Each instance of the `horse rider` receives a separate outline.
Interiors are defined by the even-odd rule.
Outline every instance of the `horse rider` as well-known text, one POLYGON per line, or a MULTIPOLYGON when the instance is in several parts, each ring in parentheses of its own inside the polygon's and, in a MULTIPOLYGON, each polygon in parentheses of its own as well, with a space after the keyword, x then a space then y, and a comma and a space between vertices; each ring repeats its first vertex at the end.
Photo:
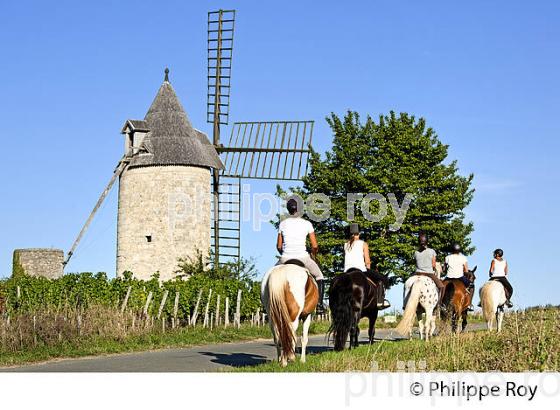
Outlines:
POLYGON ((286 204, 289 216, 280 222, 277 240, 277 249, 281 256, 280 257, 277 265, 282 264, 291 259, 295 259, 301 261, 305 267, 315 279, 318 286, 319 296, 319 301, 317 307, 317 313, 324 313, 324 306, 323 302, 324 296, 324 277, 318 265, 315 260, 318 252, 318 245, 313 226, 310 222, 302 218, 298 212, 298 203, 296 199, 290 198, 286 204), (308 235, 311 247, 311 255, 307 252, 306 245, 306 240, 308 235))
POLYGON ((430 277, 434 282, 438 288, 439 296, 438 305, 441 304, 444 292, 445 286, 441 280, 435 275, 436 261, 436 251, 428 247, 428 239, 426 234, 420 234, 418 239, 419 245, 418 249, 415 251, 414 256, 416 264, 416 272, 412 275, 418 275, 430 277))
POLYGON ((512 297, 513 291, 512 285, 510 283, 507 278, 508 274, 508 266, 507 262, 503 257, 503 249, 496 249, 494 252, 494 257, 491 263, 490 270, 489 272, 491 280, 496 280, 500 282, 504 287, 506 296, 506 306, 512 309, 513 305, 509 299, 512 297))
MULTIPOLYGON (((468 293, 472 295, 474 292, 474 283, 471 276, 470 278, 466 275, 469 271, 467 257, 461 252, 462 250, 460 244, 456 243, 452 245, 452 253, 445 257, 444 270, 446 274, 444 281, 452 279, 460 279, 464 284, 468 293)), ((474 308, 471 303, 467 309, 474 312, 474 308)), ((472 303, 472 296, 471 301, 472 303)))
POLYGON ((375 270, 371 270, 371 264, 368 243, 360 239, 360 232, 358 224, 352 223, 349 227, 349 236, 344 245, 344 272, 357 269, 363 272, 367 277, 373 281, 376 286, 377 298, 377 306, 378 310, 386 309, 392 305, 385 299, 385 286, 387 286, 388 280, 386 276, 381 274, 375 270))

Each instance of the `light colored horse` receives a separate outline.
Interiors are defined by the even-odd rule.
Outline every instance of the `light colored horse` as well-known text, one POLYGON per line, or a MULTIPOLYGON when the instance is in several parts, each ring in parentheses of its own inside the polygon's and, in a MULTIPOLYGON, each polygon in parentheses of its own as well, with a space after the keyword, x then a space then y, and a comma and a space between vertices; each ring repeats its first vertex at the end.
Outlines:
POLYGON ((289 361, 295 360, 296 334, 300 320, 304 321, 301 342, 301 362, 304 363, 306 359, 306 348, 308 341, 308 333, 311 322, 311 313, 315 310, 318 300, 318 287, 305 268, 292 264, 285 264, 273 267, 266 273, 261 286, 261 300, 267 312, 277 351, 278 360, 284 368, 289 361))
POLYGON ((419 325, 420 338, 427 340, 434 334, 436 326, 436 320, 434 311, 438 303, 439 296, 437 287, 432 279, 428 277, 415 275, 411 277, 405 282, 404 291, 404 302, 405 306, 402 319, 395 330, 402 335, 410 337, 415 315, 418 319, 419 325))
POLYGON ((487 324, 488 330, 493 330, 495 325, 498 332, 501 332, 504 314, 504 309, 503 307, 506 302, 506 296, 504 287, 499 281, 491 280, 487 282, 480 288, 479 293, 484 318, 487 324))

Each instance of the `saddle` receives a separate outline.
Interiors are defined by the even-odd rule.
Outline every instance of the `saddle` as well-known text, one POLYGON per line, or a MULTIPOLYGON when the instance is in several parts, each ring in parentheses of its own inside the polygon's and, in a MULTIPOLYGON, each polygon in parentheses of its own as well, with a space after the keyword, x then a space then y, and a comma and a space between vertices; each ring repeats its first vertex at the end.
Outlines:
POLYGON ((293 258, 295 259, 290 259, 284 262, 283 265, 287 265, 290 264, 295 265, 300 267, 305 268, 305 264, 300 260, 298 259, 293 258))
POLYGON ((305 269, 308 276, 308 277, 312 279, 314 283, 318 286, 317 282, 315 278, 309 271, 305 266, 305 265, 301 260, 293 258, 293 259, 286 260, 286 261, 281 264, 284 265, 294 265, 305 269))

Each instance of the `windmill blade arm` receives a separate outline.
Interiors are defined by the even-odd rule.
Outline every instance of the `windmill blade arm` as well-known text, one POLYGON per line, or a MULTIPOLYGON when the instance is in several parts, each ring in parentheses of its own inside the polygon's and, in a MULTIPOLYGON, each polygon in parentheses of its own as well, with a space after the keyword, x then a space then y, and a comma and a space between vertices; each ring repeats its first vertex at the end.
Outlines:
POLYGON ((113 175, 98 200, 85 223, 79 233, 77 237, 73 243, 71 248, 67 254, 67 259, 63 262, 63 266, 66 266, 73 255, 78 245, 88 228, 96 213, 109 193, 117 178, 121 175, 128 165, 128 157, 124 156, 119 162, 115 170, 113 175))

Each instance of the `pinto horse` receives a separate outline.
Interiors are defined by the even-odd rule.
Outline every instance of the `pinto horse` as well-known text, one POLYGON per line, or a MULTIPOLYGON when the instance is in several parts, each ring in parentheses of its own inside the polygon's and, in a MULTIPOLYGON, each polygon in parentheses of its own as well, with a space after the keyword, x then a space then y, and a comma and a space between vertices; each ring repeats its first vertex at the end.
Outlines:
POLYGON ((304 363, 306 359, 306 348, 308 341, 308 333, 311 322, 311 314, 315 309, 318 302, 318 288, 316 283, 298 260, 290 261, 290 260, 281 265, 275 266, 266 273, 261 286, 261 299, 269 318, 269 321, 277 350, 278 360, 284 368, 289 361, 295 361, 296 333, 301 319, 303 323, 303 331, 301 341, 301 362, 304 363))
POLYGON ((377 298, 377 285, 362 272, 356 269, 336 276, 331 285, 329 291, 329 306, 332 317, 332 323, 328 333, 333 335, 335 351, 340 351, 344 349, 349 333, 350 335, 350 348, 358 346, 359 328, 359 320, 363 317, 369 318, 369 344, 373 343, 375 334, 375 323, 378 317, 377 298))
MULTIPOLYGON (((445 322, 451 317, 451 324, 452 332, 457 333, 458 329, 458 320, 460 316, 462 320, 461 331, 464 332, 467 325, 468 307, 472 304, 473 293, 469 292, 463 280, 456 278, 449 278, 444 280, 445 287, 443 299, 441 305, 442 309, 441 310, 442 318, 445 322)), ((465 275, 473 284, 476 278, 474 274, 477 268, 476 265, 473 270, 469 270, 465 275)))

